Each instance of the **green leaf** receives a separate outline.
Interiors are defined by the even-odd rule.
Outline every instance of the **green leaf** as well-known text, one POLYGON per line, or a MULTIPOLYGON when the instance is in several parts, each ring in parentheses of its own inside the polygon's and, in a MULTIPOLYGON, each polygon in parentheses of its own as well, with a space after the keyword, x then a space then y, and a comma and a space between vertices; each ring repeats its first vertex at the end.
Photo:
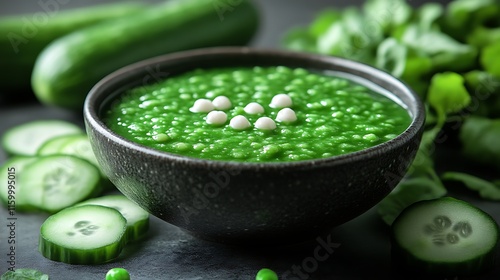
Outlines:
POLYGON ((21 268, 19 269, 14 270, 16 271, 8 271, 3 274, 0 278, 0 280, 49 280, 49 276, 35 269, 21 268))
POLYGON ((377 50, 376 65, 377 67, 387 71, 393 75, 397 77, 401 77, 405 71, 408 51, 407 47, 399 43, 396 39, 392 38, 387 38, 380 44, 377 50))
POLYGON ((483 48, 486 46, 500 41, 500 27, 492 28, 485 27, 481 26, 477 26, 467 37, 466 40, 467 44, 474 46, 478 48, 483 48))
POLYGON ((417 10, 416 15, 416 20, 421 30, 429 30, 436 29, 438 20, 443 16, 444 12, 444 6, 439 3, 434 3, 425 3, 417 10))
POLYGON ((446 71, 462 71, 470 69, 475 65, 478 52, 475 47, 460 43, 448 35, 438 30, 426 30, 421 28, 416 24, 408 25, 407 27, 402 35, 401 40, 403 43, 411 48, 427 55, 432 59, 434 70, 439 71, 446 69, 446 71))
POLYGON ((313 52, 317 52, 316 44, 316 40, 306 29, 302 28, 296 28, 288 31, 283 39, 282 44, 288 49, 295 51, 313 52))
POLYGON ((464 74, 465 83, 471 94, 471 98, 477 102, 472 102, 468 109, 469 112, 475 115, 493 118, 500 118, 500 77, 496 77, 484 71, 476 70, 464 74))
POLYGON ((447 172, 442 175, 442 180, 449 180, 458 181, 464 184, 468 188, 479 193, 480 197, 486 199, 500 201, 500 185, 494 183, 472 175, 464 173, 456 172, 447 172))
POLYGON ((500 41, 493 44, 487 46, 482 50, 480 58, 481 64, 486 71, 496 77, 500 78, 500 41))
POLYGON ((466 107, 470 103, 471 99, 469 94, 464 84, 464 78, 458 74, 453 72, 437 73, 432 77, 427 99, 428 103, 435 109, 438 114, 438 119, 441 115, 441 119, 448 114, 458 112, 466 107))
POLYGON ((465 120, 460 130, 459 136, 462 146, 462 152, 465 157, 472 161, 500 169, 500 147, 499 143, 500 135, 500 119, 491 119, 475 116, 471 116, 465 120))
POLYGON ((364 13, 367 19, 371 22, 376 22, 380 27, 384 34, 390 34, 393 30, 399 26, 404 24, 409 21, 412 15, 413 10, 409 4, 404 0, 369 0, 364 3, 363 8, 364 13))
POLYGON ((447 7, 447 23, 451 26, 464 31, 468 27, 474 27, 478 25, 483 23, 488 20, 494 18, 499 15, 500 9, 497 0, 455 0, 450 3, 447 7))
POLYGON ((342 20, 332 24, 327 31, 318 38, 317 45, 317 50, 319 53, 339 56, 362 62, 369 64, 374 64, 376 48, 383 39, 383 35, 379 25, 375 22, 370 22, 361 14, 357 8, 350 8, 343 11, 342 16, 342 20))
POLYGON ((311 24, 309 28, 309 31, 311 35, 317 38, 327 32, 331 25, 341 20, 342 16, 342 12, 338 10, 332 9, 328 9, 319 13, 311 24))
POLYGON ((425 177, 414 177, 401 182, 393 191, 378 204, 378 213, 386 224, 391 225, 396 218, 405 208, 418 201, 438 198, 443 196, 448 192, 440 184, 429 178, 425 177))
POLYGON ((418 94, 425 101, 429 85, 430 85, 429 78, 433 66, 432 61, 429 57, 425 56, 411 56, 407 57, 404 72, 400 78, 411 86, 418 94))

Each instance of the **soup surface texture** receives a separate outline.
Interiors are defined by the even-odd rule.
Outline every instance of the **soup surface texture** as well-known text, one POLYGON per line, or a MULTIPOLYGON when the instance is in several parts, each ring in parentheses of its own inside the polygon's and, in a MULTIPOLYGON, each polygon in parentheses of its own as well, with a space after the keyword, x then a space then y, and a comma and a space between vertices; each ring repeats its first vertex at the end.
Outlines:
POLYGON ((314 72, 301 68, 290 68, 282 66, 268 67, 254 67, 199 69, 170 77, 151 85, 146 85, 129 90, 120 95, 105 112, 105 123, 113 131, 125 138, 137 143, 162 151, 195 158, 228 161, 263 162, 297 161, 324 158, 359 151, 385 142, 397 136, 409 126, 411 119, 406 109, 390 98, 390 94, 382 94, 364 83, 358 83, 347 77, 314 72))

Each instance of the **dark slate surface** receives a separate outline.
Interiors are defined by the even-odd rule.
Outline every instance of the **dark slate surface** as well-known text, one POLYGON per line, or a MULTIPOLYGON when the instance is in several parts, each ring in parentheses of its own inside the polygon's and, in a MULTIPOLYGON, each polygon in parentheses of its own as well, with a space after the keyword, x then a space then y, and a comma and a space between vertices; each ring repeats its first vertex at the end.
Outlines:
MULTIPOLYGON (((211 243, 194 238, 175 227, 165 223, 154 217, 151 218, 151 229, 147 237, 142 241, 127 247, 120 258, 111 263, 95 266, 74 266, 50 261, 44 258, 37 252, 38 230, 47 215, 42 213, 34 214, 15 213, 15 268, 29 267, 38 269, 48 274, 55 280, 80 279, 84 280, 103 279, 107 270, 113 267, 126 267, 135 279, 180 279, 187 280, 210 279, 255 279, 256 272, 263 267, 272 268, 284 279, 408 279, 412 276, 406 272, 397 273, 391 268, 388 229, 379 219, 374 208, 361 216, 335 229, 329 234, 308 242, 291 246, 258 248, 251 245, 247 247, 233 247, 211 243)), ((278 47, 280 34, 292 26, 301 25, 309 22, 317 11, 330 5, 358 4, 363 1, 293 0, 259 0, 263 17, 263 26, 252 45, 266 47, 278 47)), ((55 118, 68 120, 82 125, 81 115, 57 109, 40 106, 36 103, 16 103, 8 104, 0 102, 0 136, 8 127, 31 120, 55 118)), ((9 266, 7 254, 11 251, 8 242, 9 232, 7 210, 3 206, 0 210, 0 272, 3 273, 9 266)), ((35 13, 40 11, 39 1, 45 3, 56 0, 34 1, 0 1, 0 16, 20 12, 35 13)), ((451 194, 473 203, 491 214, 500 222, 500 208, 498 203, 481 200, 471 193, 460 190, 451 194)), ((448 152, 444 149, 438 156, 439 161, 447 165, 453 162, 456 168, 461 168, 462 164, 454 151, 448 152)), ((103 1, 94 0, 62 1, 61 9, 86 5, 103 1)), ((500 267, 494 271, 472 279, 500 279, 500 267)), ((0 164, 5 160, 5 154, 0 150, 0 164)), ((419 0, 410 2, 416 5, 420 4, 419 0)))

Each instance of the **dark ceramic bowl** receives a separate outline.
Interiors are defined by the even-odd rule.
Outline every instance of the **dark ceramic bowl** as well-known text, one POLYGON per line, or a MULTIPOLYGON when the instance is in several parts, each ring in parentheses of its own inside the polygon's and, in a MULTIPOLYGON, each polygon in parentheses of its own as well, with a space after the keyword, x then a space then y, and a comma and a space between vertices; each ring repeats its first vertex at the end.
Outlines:
POLYGON ((417 96, 403 83, 386 73, 365 65, 340 58, 274 50, 262 50, 247 48, 211 48, 184 52, 157 57, 126 67, 106 77, 93 88, 86 100, 84 114, 87 129, 95 154, 105 173, 121 192, 154 215, 196 236, 218 242, 246 244, 295 242, 312 238, 360 215, 384 198, 402 178, 414 157, 420 142, 424 121, 424 108, 417 96), (333 70, 352 74, 369 81, 389 91, 406 106, 413 119, 407 130, 392 140, 374 147, 350 154, 323 159, 277 163, 248 163, 204 160, 157 151, 122 138, 108 128, 101 119, 103 110, 124 90, 149 83, 196 68, 231 66, 280 65, 318 70, 333 70))

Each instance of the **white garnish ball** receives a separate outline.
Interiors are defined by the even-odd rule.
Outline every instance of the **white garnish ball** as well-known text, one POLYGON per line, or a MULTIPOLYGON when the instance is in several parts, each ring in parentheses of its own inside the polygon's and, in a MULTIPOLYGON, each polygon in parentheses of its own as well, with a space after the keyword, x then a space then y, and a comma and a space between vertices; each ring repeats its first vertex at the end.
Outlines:
POLYGON ((273 108, 282 108, 291 107, 293 103, 292 104, 292 100, 290 96, 286 94, 278 94, 273 97, 270 105, 269 106, 273 108))
POLYGON ((214 106, 210 100, 206 99, 200 99, 196 100, 192 107, 189 109, 191 112, 198 113, 207 113, 213 110, 214 110, 214 106))
POLYGON ((264 109, 263 106, 258 103, 254 102, 251 102, 245 106, 244 111, 249 114, 260 114, 264 113, 264 109))
POLYGON ((243 130, 249 128, 251 125, 247 118, 241 115, 236 115, 238 116, 233 117, 230 122, 230 126, 234 129, 239 130, 243 130))
POLYGON ((227 122, 227 116, 225 112, 219 111, 212 111, 210 112, 209 112, 206 118, 206 122, 209 124, 217 125, 221 125, 227 122))
POLYGON ((226 110, 231 108, 232 106, 232 104, 228 97, 224 96, 217 96, 212 102, 213 106, 214 104, 215 109, 222 110, 226 110))
POLYGON ((289 108, 282 108, 278 113, 276 119, 279 122, 283 122, 288 123, 295 122, 297 119, 296 113, 291 109, 289 108))
POLYGON ((257 129, 266 130, 272 130, 276 129, 276 124, 271 118, 267 117, 261 117, 255 122, 255 126, 257 129))

